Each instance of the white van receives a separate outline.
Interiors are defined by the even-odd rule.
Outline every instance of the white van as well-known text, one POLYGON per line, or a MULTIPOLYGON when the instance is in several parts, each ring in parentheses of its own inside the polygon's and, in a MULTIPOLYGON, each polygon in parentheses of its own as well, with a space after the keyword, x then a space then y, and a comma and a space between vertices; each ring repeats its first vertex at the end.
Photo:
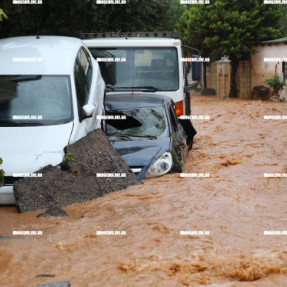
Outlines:
POLYGON ((4 184, 0 189, 0 204, 14 203, 15 199, 13 195, 13 184, 21 175, 30 174, 50 164, 56 166, 60 164, 63 160, 65 146, 78 140, 94 129, 101 127, 101 122, 96 117, 104 113, 104 103, 105 84, 102 78, 98 64, 93 58, 87 48, 80 39, 68 37, 44 36, 37 37, 30 36, 10 38, 0 40, 0 158, 4 159, 0 168, 5 171, 4 184))
MULTIPOLYGON (((187 55, 187 48, 191 57, 199 57, 201 53, 196 49, 182 44, 178 32, 136 32, 128 33, 81 33, 81 37, 93 56, 99 63, 103 77, 107 86, 107 93, 130 92, 152 93, 159 94, 171 97, 176 105, 176 112, 178 116, 191 115, 190 104, 190 89, 200 83, 201 71, 201 67, 202 63, 194 61, 190 66, 192 73, 192 82, 188 83, 184 54, 187 55)), ((184 127, 187 135, 190 134, 190 124, 185 121, 181 121, 184 127)))

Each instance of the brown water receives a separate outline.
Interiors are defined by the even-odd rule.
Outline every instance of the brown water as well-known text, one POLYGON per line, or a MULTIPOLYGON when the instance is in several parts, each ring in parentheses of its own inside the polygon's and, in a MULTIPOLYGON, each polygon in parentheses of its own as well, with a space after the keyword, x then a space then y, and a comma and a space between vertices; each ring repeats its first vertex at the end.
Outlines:
POLYGON ((287 137, 286 120, 264 120, 264 115, 287 115, 287 104, 194 96, 192 100, 192 110, 194 115, 209 115, 211 119, 193 121, 198 133, 194 144, 194 148, 188 157, 185 173, 211 173, 211 178, 180 178, 178 174, 168 175, 157 179, 145 181, 145 185, 132 187, 83 204, 77 204, 64 208, 72 217, 66 218, 36 218, 37 212, 26 214, 18 214, 15 207, 0 208, 0 236, 11 236, 14 230, 39 230, 43 232, 43 236, 17 236, 20 240, 0 240, 0 286, 34 287, 44 283, 65 280, 70 281, 72 287, 115 286, 258 286, 287 286, 287 236, 267 236, 262 233, 266 230, 287 231, 287 178, 263 178, 265 172, 287 172, 287 156, 286 151, 287 137), (126 231, 126 236, 96 235, 97 230, 115 230, 126 231), (209 231, 211 235, 201 236, 179 235, 181 230, 209 231), (56 278, 35 278, 40 274, 54 274, 56 278))

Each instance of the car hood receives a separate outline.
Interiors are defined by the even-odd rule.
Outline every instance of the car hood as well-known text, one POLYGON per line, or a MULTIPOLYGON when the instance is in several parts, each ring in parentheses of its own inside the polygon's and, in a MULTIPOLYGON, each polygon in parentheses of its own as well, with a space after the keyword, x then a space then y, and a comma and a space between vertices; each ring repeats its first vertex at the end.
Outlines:
POLYGON ((62 162, 64 153, 64 146, 68 145, 73 126, 73 122, 64 125, 42 126, 16 127, 0 127, 0 132, 1 136, 0 143, 0 156, 3 160, 3 164, 0 166, 5 172, 5 176, 11 176, 15 173, 32 173, 50 164, 53 165, 57 165, 62 162))
POLYGON ((170 149, 170 138, 163 138, 165 139, 149 140, 151 139, 143 140, 138 140, 130 141, 120 140, 116 141, 112 140, 110 141, 113 146, 126 162, 128 166, 133 167, 142 167, 151 164, 159 155, 163 154, 166 150, 170 149))

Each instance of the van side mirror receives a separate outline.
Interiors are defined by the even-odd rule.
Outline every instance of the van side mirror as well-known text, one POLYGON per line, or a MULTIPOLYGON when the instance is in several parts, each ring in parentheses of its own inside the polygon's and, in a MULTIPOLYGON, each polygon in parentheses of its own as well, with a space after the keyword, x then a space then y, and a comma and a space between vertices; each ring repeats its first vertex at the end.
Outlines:
POLYGON ((84 105, 82 108, 84 117, 82 118, 87 118, 92 117, 93 113, 95 112, 96 108, 94 105, 92 105, 86 104, 88 105, 84 105))
MULTIPOLYGON (((202 66, 202 62, 197 61, 193 61, 192 64, 192 81, 200 81, 201 79, 202 66)), ((184 49, 189 50, 192 54, 192 58, 196 58, 197 59, 201 58, 200 51, 197 49, 196 48, 185 45, 182 45, 182 49, 184 49)))

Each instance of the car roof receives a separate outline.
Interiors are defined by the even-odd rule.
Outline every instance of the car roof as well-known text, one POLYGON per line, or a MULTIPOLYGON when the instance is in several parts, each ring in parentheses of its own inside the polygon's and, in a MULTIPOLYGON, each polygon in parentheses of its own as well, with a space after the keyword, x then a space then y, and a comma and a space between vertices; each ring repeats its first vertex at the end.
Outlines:
POLYGON ((112 94, 108 94, 107 93, 105 102, 106 108, 106 109, 110 111, 115 110, 121 110, 134 108, 151 107, 160 107, 165 106, 165 103, 169 102, 173 103, 172 99, 169 97, 164 95, 154 94, 140 94, 137 92, 133 93, 126 93, 112 94))
POLYGON ((76 38, 60 36, 42 36, 38 39, 34 36, 25 36, 23 37, 18 37, 2 39, 0 41, 0 74, 12 75, 33 74, 60 75, 69 74, 73 71, 74 61, 78 51, 83 44, 81 40, 76 38))

